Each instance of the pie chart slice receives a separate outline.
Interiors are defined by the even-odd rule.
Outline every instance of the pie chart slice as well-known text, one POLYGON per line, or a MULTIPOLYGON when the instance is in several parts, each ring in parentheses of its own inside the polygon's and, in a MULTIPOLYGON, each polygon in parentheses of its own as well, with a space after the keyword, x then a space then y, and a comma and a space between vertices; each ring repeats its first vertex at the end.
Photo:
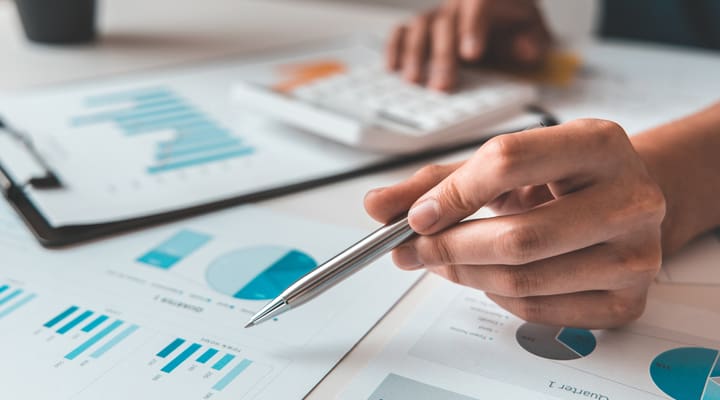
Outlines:
POLYGON ((238 299, 249 300, 270 300, 276 297, 284 290, 298 279, 317 267, 316 261, 305 253, 299 250, 278 246, 257 246, 237 250, 219 257, 210 264, 206 272, 206 279, 211 288, 219 292, 238 299))
POLYGON ((555 360, 573 360, 585 357, 593 352, 597 343, 595 337, 589 330, 573 328, 556 327, 530 323, 525 323, 516 331, 516 339, 519 345, 527 351, 533 354, 543 358, 555 360))
POLYGON ((707 385, 704 395, 703 400, 716 400, 720 399, 720 378, 715 378, 717 379, 710 380, 707 385))
POLYGON ((672 398, 678 400, 720 400, 720 366, 718 366, 719 350, 697 347, 685 347, 670 350, 658 355, 653 361, 650 367, 650 375, 657 387, 672 398))

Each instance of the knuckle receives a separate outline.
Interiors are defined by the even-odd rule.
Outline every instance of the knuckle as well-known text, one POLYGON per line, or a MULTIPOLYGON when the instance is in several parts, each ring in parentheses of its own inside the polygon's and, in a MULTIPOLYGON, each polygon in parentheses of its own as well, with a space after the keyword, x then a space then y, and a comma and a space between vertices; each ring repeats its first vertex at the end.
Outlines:
POLYGON ((645 273, 656 273, 661 266, 662 258, 661 252, 659 246, 645 246, 641 249, 633 249, 621 251, 616 254, 618 264, 622 266, 625 270, 642 274, 645 273))
POLYGON ((544 240, 535 227, 524 225, 518 226, 511 226, 499 234, 499 238, 496 242, 496 253, 508 263, 512 265, 517 265, 524 264, 532 260, 535 255, 544 247, 544 240))
POLYGON ((615 136, 619 134, 625 135, 624 129, 616 122, 608 120, 587 118, 588 119, 580 119, 573 121, 573 124, 577 125, 578 128, 586 132, 593 132, 596 134, 601 135, 605 134, 609 137, 615 136))
POLYGON ((437 164, 430 164, 420 169, 416 174, 416 176, 426 179, 430 181, 437 181, 443 178, 446 174, 446 169, 444 166, 437 164))
POLYGON ((461 187, 461 183, 454 179, 448 179, 446 183, 442 185, 439 199, 447 209, 453 210, 462 213, 470 213, 476 211, 479 207, 477 200, 461 187))
POLYGON ((527 299, 517 299, 515 304, 515 308, 512 312, 521 319, 530 322, 539 322, 543 320, 543 307, 537 302, 527 299))
POLYGON ((642 183, 636 187, 631 196, 630 202, 635 213, 640 219, 652 222, 659 225, 665 217, 666 209, 666 200, 662 191, 657 184, 653 182, 648 178, 648 181, 642 183))
POLYGON ((526 297, 532 294, 535 289, 537 282, 529 271, 518 268, 510 268, 499 273, 496 279, 497 281, 498 290, 502 296, 518 298, 526 297))
POLYGON ((578 130, 578 131, 592 136, 594 147, 606 148, 617 144, 621 141, 626 142, 628 141, 626 132, 619 124, 613 121, 598 119, 581 119, 573 122, 578 130))
POLYGON ((641 317, 645 310, 646 302, 644 297, 630 300, 620 297, 619 297, 613 301, 610 307, 611 309, 612 318, 618 326, 623 325, 636 320, 641 317))
POLYGON ((424 265, 449 265, 453 264, 453 251, 451 247, 451 241, 443 236, 437 236, 433 237, 421 237, 418 241, 419 256, 424 265))
POLYGON ((427 26, 430 21, 431 18, 430 13, 422 13, 412 18, 410 25, 414 27, 416 29, 422 30, 426 29, 427 26))
POLYGON ((510 173, 518 163, 523 153, 520 143, 516 136, 510 135, 500 135, 491 139, 483 146, 478 150, 480 159, 489 159, 496 171, 500 175, 504 175, 510 173))
POLYGON ((462 284, 462 281, 459 274, 457 267, 454 265, 447 265, 443 267, 445 271, 444 275, 447 280, 453 283, 458 284, 462 284))

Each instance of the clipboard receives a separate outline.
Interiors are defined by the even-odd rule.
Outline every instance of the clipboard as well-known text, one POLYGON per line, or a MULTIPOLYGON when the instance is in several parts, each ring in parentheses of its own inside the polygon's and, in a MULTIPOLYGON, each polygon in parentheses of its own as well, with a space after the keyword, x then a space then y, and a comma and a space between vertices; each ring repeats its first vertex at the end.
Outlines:
MULTIPOLYGON (((54 226, 48 222, 43 213, 26 194, 25 188, 30 186, 39 190, 56 190, 62 187, 63 183, 23 134, 10 127, 0 120, 0 139, 3 135, 5 140, 11 140, 26 153, 25 166, 24 170, 11 166, 0 156, 0 186, 6 199, 42 246, 49 248, 63 247, 173 221, 247 203, 256 202, 313 188, 405 165, 481 145, 490 138, 488 137, 442 148, 438 148, 420 153, 395 157, 350 171, 334 174, 289 185, 259 191, 218 201, 149 216, 99 224, 54 226)), ((531 107, 527 112, 538 116, 538 120, 546 126, 558 125, 558 121, 553 115, 538 107, 531 107)), ((495 133, 498 135, 523 129, 524 126, 495 133)))

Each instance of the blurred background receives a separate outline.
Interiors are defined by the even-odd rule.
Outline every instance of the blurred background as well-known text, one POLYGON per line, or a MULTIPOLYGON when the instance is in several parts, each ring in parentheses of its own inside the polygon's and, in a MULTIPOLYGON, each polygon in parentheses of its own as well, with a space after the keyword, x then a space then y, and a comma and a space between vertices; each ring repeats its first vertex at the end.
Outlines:
MULTIPOLYGON (((549 23, 559 39, 589 37, 594 30, 598 14, 598 6, 599 0, 538 0, 546 15, 549 23)), ((441 0, 322 0, 329 2, 344 2, 373 3, 416 11, 430 8, 439 4, 441 0)), ((319 1, 317 0, 296 0, 300 1, 319 1)), ((0 0, 1 3, 13 0, 0 0)))
MULTIPOLYGON (((549 23, 552 27, 558 38, 562 39, 584 37, 589 37, 594 31, 596 22, 599 16, 598 9, 599 0, 537 0, 545 12, 549 23)), ((421 10, 430 8, 435 6, 441 2, 440 0, 326 0, 329 1, 342 1, 351 2, 374 3, 416 10, 421 10)))

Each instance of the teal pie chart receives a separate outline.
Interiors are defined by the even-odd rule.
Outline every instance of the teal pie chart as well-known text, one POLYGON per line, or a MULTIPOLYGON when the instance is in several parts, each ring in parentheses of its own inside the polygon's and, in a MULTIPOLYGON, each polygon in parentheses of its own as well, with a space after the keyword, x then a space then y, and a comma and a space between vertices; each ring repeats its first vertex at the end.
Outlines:
POLYGON ((280 246, 265 245, 239 249, 223 255, 211 262, 206 272, 206 279, 210 287, 219 292, 238 299, 247 300, 270 300, 276 297, 298 279, 317 267, 317 262, 307 254, 299 250, 280 246))
POLYGON ((653 360, 649 370, 651 378, 658 388, 675 400, 720 400, 720 351, 713 349, 698 347, 683 347, 670 350, 660 354, 653 360))
POLYGON ((520 326, 516 332, 516 339, 519 345, 527 351, 535 355, 546 359, 567 361, 574 360, 589 356, 595 349, 597 345, 596 339, 592 332, 588 330, 575 328, 549 326, 532 323, 525 323, 520 326))

